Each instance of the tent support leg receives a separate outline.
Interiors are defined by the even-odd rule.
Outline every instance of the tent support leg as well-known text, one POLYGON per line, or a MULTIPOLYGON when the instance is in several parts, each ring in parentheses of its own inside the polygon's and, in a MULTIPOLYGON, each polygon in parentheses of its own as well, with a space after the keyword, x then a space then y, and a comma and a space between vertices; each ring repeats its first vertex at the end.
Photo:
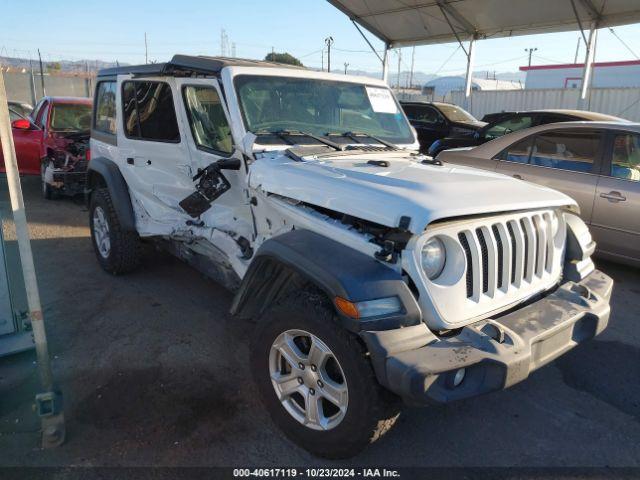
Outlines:
POLYGON ((593 73, 593 64, 596 52, 597 34, 597 26, 594 22, 590 29, 586 49, 585 62, 583 70, 581 92, 578 104, 578 108, 584 110, 588 110, 589 106, 589 90, 590 90, 593 73))
POLYGON ((385 44, 382 60, 382 80, 387 83, 388 83, 389 64, 389 45, 385 44))
POLYGON ((469 110, 470 106, 470 99, 472 91, 472 83, 475 54, 475 43, 476 39, 474 37, 470 39, 469 44, 467 55, 467 65, 465 83, 465 93, 464 108, 469 110))
POLYGON ((62 406, 62 395, 59 391, 55 391, 48 350, 47 340, 29 235, 24 203, 10 121, 7 98, 3 74, 0 69, 0 140, 4 157, 7 181, 23 275, 24 279, 30 318, 36 350, 38 367, 42 387, 44 392, 36 395, 36 407, 41 420, 42 432, 42 444, 44 448, 54 447, 63 443, 65 438, 64 416, 62 406))

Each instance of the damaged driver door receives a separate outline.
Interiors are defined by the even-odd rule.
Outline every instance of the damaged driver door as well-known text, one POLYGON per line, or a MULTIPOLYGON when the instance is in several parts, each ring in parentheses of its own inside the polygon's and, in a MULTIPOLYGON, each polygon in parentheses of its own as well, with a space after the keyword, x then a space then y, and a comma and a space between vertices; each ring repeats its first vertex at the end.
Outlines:
POLYGON ((192 161, 193 181, 192 194, 182 200, 179 205, 192 217, 199 219, 204 225, 226 231, 237 237, 251 238, 251 214, 246 194, 241 155, 235 148, 227 110, 216 79, 176 79, 182 108, 181 112, 184 117, 185 129, 187 136, 187 147, 192 161))

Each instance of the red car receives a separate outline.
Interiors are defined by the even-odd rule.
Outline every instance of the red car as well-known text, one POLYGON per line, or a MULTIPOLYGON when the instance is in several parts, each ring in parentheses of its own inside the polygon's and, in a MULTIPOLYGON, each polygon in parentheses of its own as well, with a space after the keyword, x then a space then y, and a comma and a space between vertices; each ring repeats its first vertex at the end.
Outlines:
MULTIPOLYGON (((88 98, 64 97, 43 97, 27 118, 21 116, 16 112, 11 112, 13 138, 16 150, 18 165, 20 173, 30 175, 41 175, 43 160, 47 157, 56 156, 55 152, 66 148, 68 144, 73 141, 69 137, 85 132, 88 139, 91 124, 92 106, 92 100, 88 98)), ((0 148, 0 171, 4 172, 4 159, 0 148)))

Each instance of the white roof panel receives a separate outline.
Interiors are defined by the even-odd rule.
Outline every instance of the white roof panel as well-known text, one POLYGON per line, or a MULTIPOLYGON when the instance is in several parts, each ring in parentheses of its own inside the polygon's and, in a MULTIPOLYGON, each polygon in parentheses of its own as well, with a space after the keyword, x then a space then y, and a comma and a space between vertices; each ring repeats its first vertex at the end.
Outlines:
MULTIPOLYGON (((333 5, 359 24, 393 47, 454 42, 457 40, 451 25, 461 39, 467 39, 474 35, 479 39, 579 30, 571 0, 361 0, 327 0, 333 5)), ((598 20, 598 27, 610 27, 640 22, 640 0, 573 0, 583 28, 588 30, 592 22, 598 20)))

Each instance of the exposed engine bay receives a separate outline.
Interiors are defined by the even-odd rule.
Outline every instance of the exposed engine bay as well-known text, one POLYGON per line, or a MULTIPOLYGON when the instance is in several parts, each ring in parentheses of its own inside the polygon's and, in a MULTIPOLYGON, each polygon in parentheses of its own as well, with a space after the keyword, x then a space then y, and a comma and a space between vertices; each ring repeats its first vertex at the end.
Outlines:
POLYGON ((42 169, 43 173, 42 177, 43 181, 49 188, 52 193, 61 194, 71 196, 84 192, 88 165, 90 158, 89 143, 90 135, 88 131, 67 133, 57 133, 47 147, 47 155, 43 160, 42 169))

